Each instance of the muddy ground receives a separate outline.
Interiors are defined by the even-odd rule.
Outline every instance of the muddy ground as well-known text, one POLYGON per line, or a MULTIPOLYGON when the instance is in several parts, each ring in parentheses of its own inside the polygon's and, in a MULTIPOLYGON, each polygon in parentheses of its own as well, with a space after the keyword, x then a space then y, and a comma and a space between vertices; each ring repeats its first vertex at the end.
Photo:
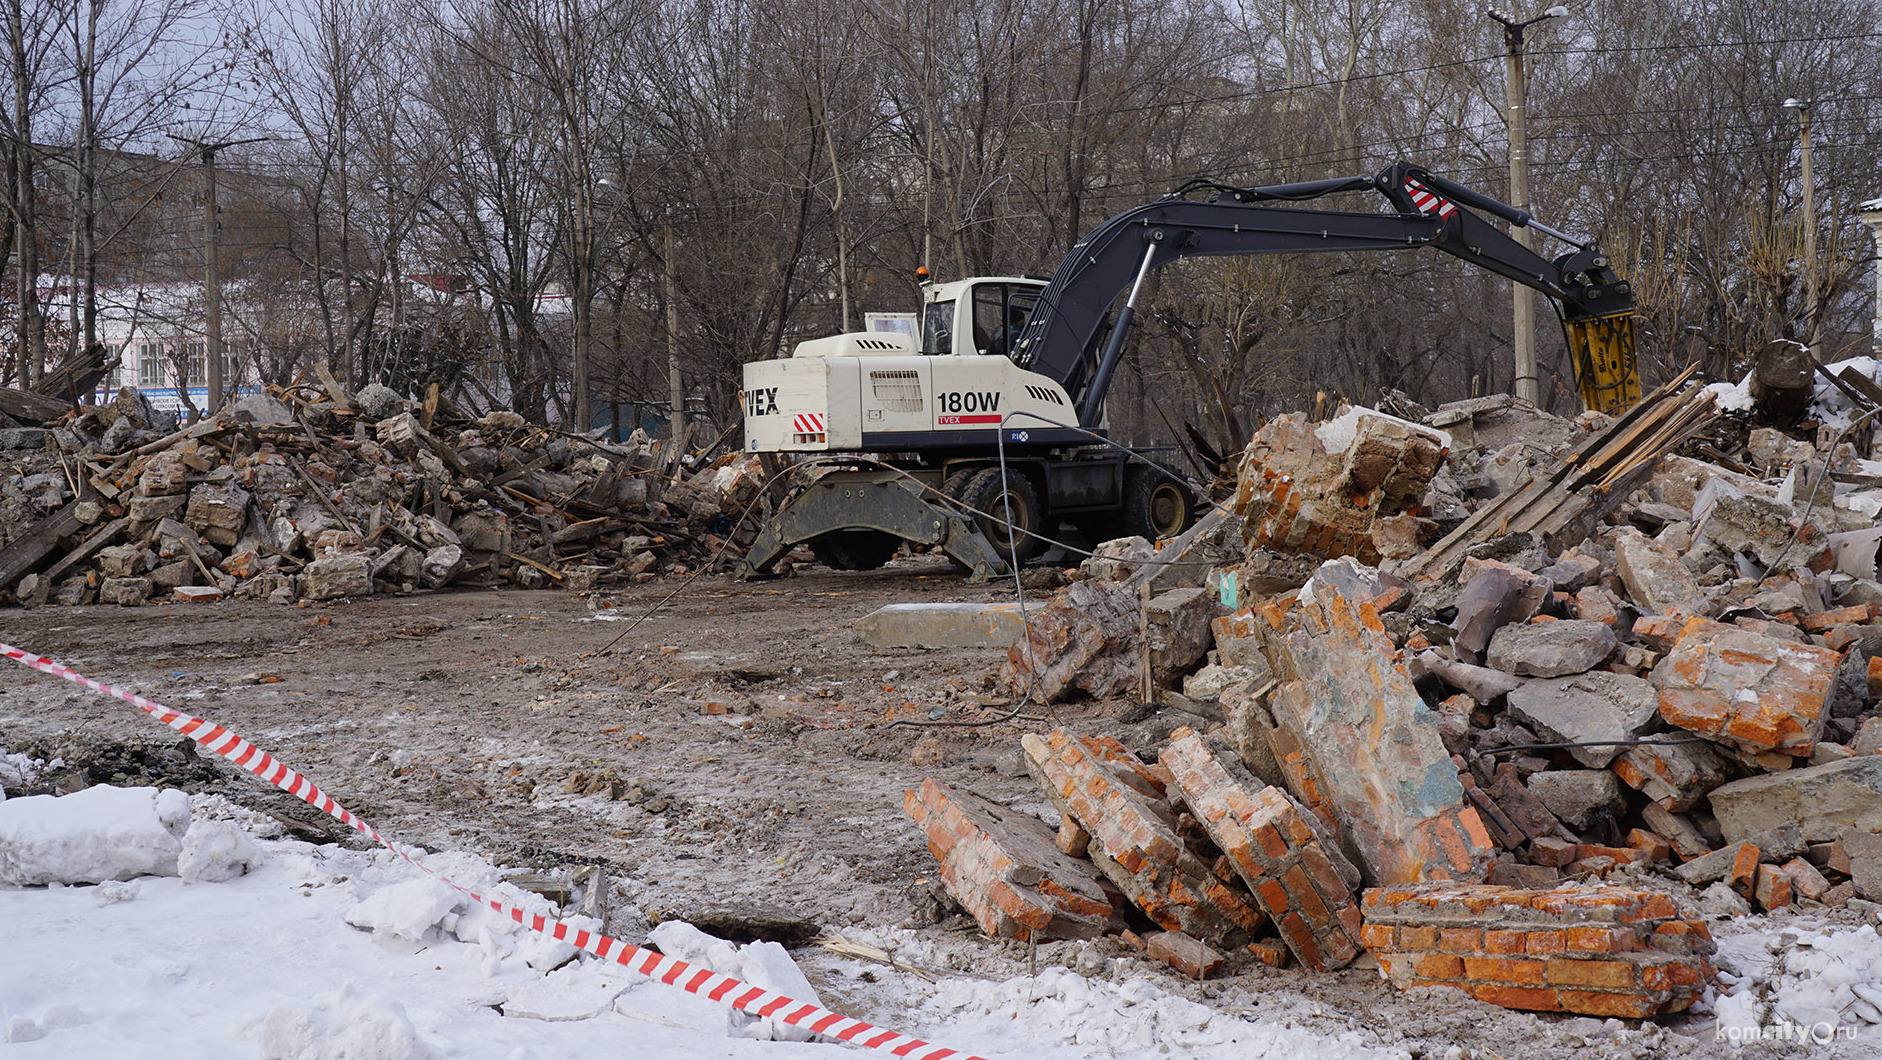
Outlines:
MULTIPOLYGON (((392 838, 434 849, 465 849, 554 873, 575 865, 606 864, 622 935, 638 918, 682 916, 726 935, 800 941, 827 930, 906 939, 935 970, 994 977, 1022 974, 1033 961, 1091 969, 1127 952, 1114 940, 1026 947, 988 940, 933 897, 934 861, 900 808, 902 793, 927 774, 1019 807, 1047 808, 1018 767, 1017 736, 1049 724, 1021 719, 975 728, 892 724, 987 719, 1007 713, 990 685, 1003 651, 874 650, 853 635, 852 621, 887 602, 1011 600, 1013 586, 970 586, 940 559, 919 557, 870 573, 815 572, 773 582, 667 581, 594 594, 510 591, 386 596, 320 608, 233 601, 210 605, 10 609, 0 612, 0 638, 234 729, 307 774, 392 838), (635 629, 629 622, 678 589, 672 600, 635 629)), ((1710 1018, 1686 1017, 1642 1027, 1513 1013, 1447 995, 1400 995, 1364 967, 1323 975, 1265 969, 1242 955, 1227 978, 1187 984, 1159 964, 1124 962, 1129 971, 1209 1003, 1327 1033, 1354 1030, 1420 1057, 1759 1056, 1714 1042, 1710 1018)), ((135 709, 22 668, 0 670, 0 748, 66 758, 44 787, 153 781, 218 792, 289 819, 297 832, 343 838, 319 815, 221 764, 199 759, 135 709)), ((1172 712, 1122 726, 1128 702, 1050 708, 1050 723, 1117 734, 1131 747, 1148 747, 1189 718, 1172 712)), ((842 984, 818 982, 832 1005, 871 1019, 871 999, 842 984)), ((799 954, 817 980, 817 948, 806 945, 799 954)))

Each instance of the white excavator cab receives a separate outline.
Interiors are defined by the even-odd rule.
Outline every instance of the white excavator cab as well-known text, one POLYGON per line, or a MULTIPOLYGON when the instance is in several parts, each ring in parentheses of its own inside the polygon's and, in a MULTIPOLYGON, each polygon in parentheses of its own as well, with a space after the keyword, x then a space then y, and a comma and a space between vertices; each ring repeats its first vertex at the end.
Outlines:
POLYGON ((1008 356, 1047 282, 1025 277, 978 277, 947 283, 925 285, 921 350, 924 355, 989 356, 1008 356))

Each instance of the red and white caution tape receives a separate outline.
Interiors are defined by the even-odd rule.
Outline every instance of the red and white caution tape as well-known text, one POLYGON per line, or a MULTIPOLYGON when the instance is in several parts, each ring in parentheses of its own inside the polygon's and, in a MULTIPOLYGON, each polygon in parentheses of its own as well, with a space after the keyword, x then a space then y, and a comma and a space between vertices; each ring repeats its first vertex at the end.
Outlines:
POLYGON ((608 936, 579 929, 485 897, 427 868, 319 789, 314 783, 224 727, 171 709, 136 694, 93 680, 46 658, 0 642, 0 653, 26 666, 125 701, 203 747, 354 828, 424 872, 522 925, 656 980, 761 1017, 775 1017, 828 1038, 887 1052, 907 1060, 979 1060, 983 1058, 932 1044, 769 991, 608 936))

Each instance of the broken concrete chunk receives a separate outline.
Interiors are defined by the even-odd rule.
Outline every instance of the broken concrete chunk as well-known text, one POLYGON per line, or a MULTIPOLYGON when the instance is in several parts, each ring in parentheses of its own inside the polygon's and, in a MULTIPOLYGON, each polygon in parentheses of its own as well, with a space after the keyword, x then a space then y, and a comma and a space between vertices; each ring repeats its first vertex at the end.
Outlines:
POLYGON ((1656 614, 1692 609, 1703 596, 1691 572, 1673 551, 1630 527, 1623 527, 1613 534, 1613 545, 1616 555, 1616 571, 1624 583, 1633 602, 1645 609, 1656 614))
POLYGON ((1214 598, 1202 587, 1181 587, 1166 591, 1151 598, 1144 608, 1148 634, 1148 645, 1152 667, 1158 674, 1168 674, 1188 669, 1204 657, 1211 645, 1210 624, 1216 613, 1214 598))
POLYGON ((1744 778, 1716 788, 1710 793, 1709 802, 1727 841, 1740 841, 1755 833, 1795 823, 1808 841, 1819 843, 1845 837, 1852 832, 1882 832, 1882 756, 1857 756, 1833 763, 1744 778))
POLYGON ((426 552, 420 566, 420 579, 426 587, 435 589, 446 585, 464 569, 466 563, 462 548, 453 544, 441 544, 426 552))
POLYGON ((878 648, 1008 648, 1025 633, 1025 621, 1018 603, 909 603, 886 605, 856 620, 854 628, 862 642, 878 648))
POLYGON ((1379 959, 1382 973, 1402 990, 1418 986, 1451 986, 1483 1001, 1509 1008, 1638 1019, 1684 1010, 1700 997, 1715 974, 1707 958, 1715 950, 1704 921, 1681 919, 1671 898, 1662 892, 1630 887, 1569 885, 1549 890, 1429 884, 1415 887, 1377 889, 1366 892, 1364 937, 1369 950, 1379 959))
POLYGON ((226 547, 234 545, 240 539, 247 522, 248 491, 231 484, 202 483, 190 491, 184 521, 210 543, 226 547))
POLYGON ((1652 681, 1660 690, 1660 712, 1667 722, 1750 754, 1776 751, 1807 758, 1827 721, 1825 701, 1841 657, 1829 649, 1786 642, 1701 618, 1685 624, 1671 652, 1653 669, 1652 681))
POLYGON ((308 600, 320 601, 372 594, 370 557, 362 553, 345 553, 314 560, 302 570, 302 593, 308 600))
POLYGON ((1216 846, 1223 851, 1291 950, 1304 965, 1319 970, 1343 967, 1358 955, 1361 918, 1353 894, 1360 874, 1340 853, 1334 839, 1322 832, 1314 815, 1277 787, 1267 786, 1241 768, 1226 747, 1213 747, 1186 727, 1175 731, 1158 764, 1168 767, 1184 800, 1216 846))
POLYGON ((149 597, 153 589, 153 585, 149 578, 135 577, 106 578, 99 589, 99 603, 104 604, 116 604, 122 606, 135 606, 143 604, 149 597))
POLYGON ((1579 832, 1587 829, 1603 816, 1616 814, 1626 806, 1617 777, 1606 769, 1545 771, 1531 775, 1526 782, 1527 790, 1564 823, 1579 832))
POLYGON ((1269 647, 1284 681, 1271 696, 1270 710, 1277 727, 1276 756, 1295 796, 1311 806, 1323 803, 1338 822, 1344 851, 1373 882, 1396 883, 1439 878, 1481 880, 1496 849, 1476 810, 1468 805, 1454 765, 1441 741, 1439 717, 1424 704, 1403 665, 1393 658, 1376 615, 1369 607, 1353 608, 1343 598, 1327 592, 1287 614, 1288 629, 1272 634, 1269 647))
POLYGON ((1057 938, 1093 938, 1102 933, 1113 911, 1098 872, 1089 864, 1060 852, 1053 832, 1035 818, 1006 809, 970 793, 957 790, 930 778, 904 794, 904 811, 925 833, 932 853, 940 863, 942 883, 989 935, 1030 941, 1057 938))
MULTIPOLYGON (((1630 740, 1647 732, 1658 719, 1658 694, 1648 680, 1596 670, 1576 676, 1529 681, 1507 695, 1509 712, 1547 741, 1570 743, 1630 740)), ((1604 768, 1626 749, 1618 745, 1569 748, 1570 754, 1588 768, 1604 768)))
POLYGON ((1484 564, 1468 579, 1458 599, 1453 642, 1472 662, 1479 661, 1498 630, 1512 623, 1524 623, 1537 614, 1549 598, 1553 586, 1548 580, 1506 564, 1484 564))
POLYGON ((1618 642, 1612 630, 1604 623, 1582 620, 1560 620, 1502 627, 1492 638, 1485 660, 1491 667, 1520 676, 1551 678, 1580 673, 1592 669, 1612 653, 1618 642))

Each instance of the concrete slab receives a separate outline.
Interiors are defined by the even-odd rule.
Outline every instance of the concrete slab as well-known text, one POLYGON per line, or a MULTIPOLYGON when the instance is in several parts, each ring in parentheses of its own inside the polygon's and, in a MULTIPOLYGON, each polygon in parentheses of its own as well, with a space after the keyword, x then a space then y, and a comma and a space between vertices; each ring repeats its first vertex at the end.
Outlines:
MULTIPOLYGON (((887 605, 857 620, 854 627, 860 639, 875 648, 976 648, 1005 649, 1021 638, 1024 631, 1024 616, 1018 603, 914 603, 887 605)), ((1041 605, 1029 604, 1025 610, 1036 613, 1041 605)))

